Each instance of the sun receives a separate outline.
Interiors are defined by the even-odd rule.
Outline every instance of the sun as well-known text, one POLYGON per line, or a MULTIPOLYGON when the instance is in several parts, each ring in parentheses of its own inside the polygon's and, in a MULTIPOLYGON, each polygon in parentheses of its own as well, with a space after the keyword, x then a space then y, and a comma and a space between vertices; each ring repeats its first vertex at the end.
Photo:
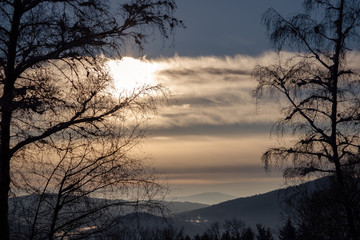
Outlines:
POLYGON ((124 57, 120 59, 111 60, 106 63, 109 73, 113 80, 114 87, 116 92, 131 92, 144 86, 153 86, 157 85, 155 74, 158 69, 158 65, 154 62, 150 61, 145 58, 137 59, 130 57, 124 57))

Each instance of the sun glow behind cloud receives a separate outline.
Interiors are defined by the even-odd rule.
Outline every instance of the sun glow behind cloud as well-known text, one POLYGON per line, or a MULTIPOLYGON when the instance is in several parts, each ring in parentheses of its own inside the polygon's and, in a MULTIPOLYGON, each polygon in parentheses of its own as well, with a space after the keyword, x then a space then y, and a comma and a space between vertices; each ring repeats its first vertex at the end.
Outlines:
POLYGON ((137 59, 130 57, 125 57, 115 60, 111 60, 106 63, 110 75, 113 79, 114 88, 116 92, 131 92, 135 91, 140 88, 146 86, 154 86, 158 84, 155 78, 155 73, 158 68, 158 64, 150 61, 145 58, 137 59))

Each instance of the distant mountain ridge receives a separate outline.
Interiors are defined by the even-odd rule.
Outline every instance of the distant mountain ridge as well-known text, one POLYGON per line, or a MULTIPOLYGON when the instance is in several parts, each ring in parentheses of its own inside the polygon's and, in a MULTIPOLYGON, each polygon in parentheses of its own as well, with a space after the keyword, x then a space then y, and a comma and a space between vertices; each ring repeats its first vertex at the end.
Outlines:
POLYGON ((207 204, 198 203, 192 202, 186 202, 174 201, 170 202, 164 201, 163 203, 165 207, 167 207, 171 212, 171 213, 175 214, 183 212, 191 211, 193 210, 202 208, 210 206, 207 204))
MULTIPOLYGON (((170 214, 177 214, 177 213, 190 211, 201 208, 207 207, 210 205, 208 204, 199 203, 193 202, 171 201, 161 201, 160 203, 170 211, 170 214)), ((27 195, 16 197, 9 198, 9 205, 10 209, 20 207, 18 206, 24 207, 28 207, 36 203, 38 198, 40 197, 40 195, 34 194, 30 195, 27 195)), ((104 200, 105 199, 97 198, 90 198, 91 201, 95 201, 99 203, 100 205, 104 200)), ((133 211, 131 207, 124 207, 129 209, 125 212, 131 213, 133 211)), ((56 195, 53 196, 56 197, 56 195)), ((49 196, 51 195, 50 193, 49 196)))
POLYGON ((189 202, 205 204, 211 205, 216 204, 237 198, 238 197, 234 196, 218 192, 206 192, 202 193, 188 196, 180 197, 176 197, 175 196, 174 201, 183 202, 189 202))

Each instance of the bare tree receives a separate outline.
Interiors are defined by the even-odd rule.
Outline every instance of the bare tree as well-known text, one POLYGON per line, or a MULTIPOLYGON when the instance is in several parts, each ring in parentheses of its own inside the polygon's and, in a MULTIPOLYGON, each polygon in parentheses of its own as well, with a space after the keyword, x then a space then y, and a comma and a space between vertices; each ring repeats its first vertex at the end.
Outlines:
POLYGON ((297 230, 294 226, 290 219, 289 218, 286 222, 286 224, 279 229, 279 239, 282 240, 296 240, 298 239, 297 234, 297 230))
POLYGON ((225 232, 223 235, 226 235, 228 239, 241 239, 241 235, 244 234, 246 227, 245 222, 240 219, 236 218, 232 218, 232 219, 225 220, 224 224, 223 224, 225 232))
MULTIPOLYGON (((286 214, 296 226, 296 231, 297 239, 352 239, 347 227, 346 218, 344 218, 344 206, 339 202, 339 198, 334 180, 334 177, 327 177, 305 184, 294 186, 287 190, 284 199, 286 214)), ((291 228, 287 222, 283 229, 286 232, 279 233, 285 238, 287 234, 291 234, 291 228)))
MULTIPOLYGON (((125 96, 114 99, 108 91, 109 77, 103 70, 102 62, 97 59, 102 54, 109 56, 118 56, 125 43, 133 40, 140 48, 146 40, 146 35, 150 33, 147 29, 158 29, 166 38, 172 29, 182 24, 173 16, 176 6, 173 0, 158 1, 154 0, 130 0, 119 5, 118 11, 114 11, 110 6, 108 1, 92 0, 12 0, 0 2, 0 86, 1 91, 0 102, 1 115, 0 128, 0 239, 9 239, 8 211, 8 196, 10 188, 10 173, 25 158, 23 151, 34 150, 45 145, 54 147, 65 138, 76 144, 87 138, 93 139, 110 137, 114 129, 110 128, 112 119, 125 119, 127 113, 135 108, 147 110, 153 107, 146 96, 155 88, 144 88, 129 96, 125 96)), ((72 173, 64 171, 68 174, 64 181, 70 181, 72 173)), ((79 171, 84 167, 84 162, 80 162, 79 171)), ((93 155, 92 160, 108 161, 97 158, 93 155)), ((118 146, 114 146, 113 150, 116 156, 118 146)), ((94 149, 95 153, 103 154, 100 150, 94 149)), ((81 180, 75 178, 75 185, 81 180)), ((69 168, 75 168, 70 163, 69 168)))
POLYGON ((206 230, 205 234, 212 240, 219 240, 221 239, 222 231, 222 227, 220 223, 218 222, 214 222, 210 224, 210 225, 206 230))
POLYGON ((256 239, 259 240, 272 240, 274 239, 272 235, 271 229, 270 228, 266 228, 266 227, 260 224, 257 224, 256 227, 257 228, 257 232, 256 239))
POLYGON ((106 126, 106 132, 93 131, 89 133, 68 130, 52 136, 48 141, 44 141, 28 147, 12 159, 12 190, 29 196, 11 199, 9 219, 12 227, 21 224, 22 228, 12 229, 11 234, 16 239, 53 239, 68 236, 79 238, 85 238, 90 235, 105 232, 114 225, 118 224, 119 216, 134 211, 161 210, 159 201, 165 189, 158 184, 149 167, 144 165, 142 161, 132 156, 131 151, 143 137, 144 132, 135 125, 133 118, 130 122, 122 120, 118 117, 113 117, 106 126))
POLYGON ((348 179, 353 179, 358 169, 359 161, 360 106, 359 91, 359 75, 356 70, 349 67, 350 56, 352 52, 351 47, 356 46, 353 41, 358 39, 358 33, 360 22, 360 2, 353 0, 304 0, 304 6, 306 11, 286 19, 273 9, 269 9, 264 15, 263 19, 268 29, 271 42, 280 50, 285 46, 298 50, 297 54, 292 58, 270 66, 257 66, 254 73, 258 81, 258 86, 253 94, 259 99, 267 90, 273 95, 281 96, 280 100, 288 103, 287 107, 283 109, 284 118, 278 122, 276 128, 280 134, 290 130, 298 139, 290 146, 271 148, 263 154, 262 159, 267 168, 274 163, 285 164, 284 176, 288 178, 295 178, 307 176, 314 176, 335 175, 337 187, 336 194, 340 197, 339 201, 343 206, 347 229, 353 239, 360 239, 360 224, 357 209, 359 190, 354 191, 349 187, 348 179))

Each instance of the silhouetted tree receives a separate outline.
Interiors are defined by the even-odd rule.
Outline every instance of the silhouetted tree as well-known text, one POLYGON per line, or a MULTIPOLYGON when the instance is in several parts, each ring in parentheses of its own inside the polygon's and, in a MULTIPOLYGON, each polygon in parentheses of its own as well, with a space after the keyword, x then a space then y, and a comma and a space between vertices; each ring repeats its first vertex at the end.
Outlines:
POLYGON ((223 223, 215 222, 211 224, 210 225, 202 236, 197 236, 198 239, 225 240, 237 240, 241 239, 250 240, 254 239, 255 235, 251 228, 252 227, 246 227, 246 226, 245 222, 238 218, 233 218, 229 219, 226 219, 223 223))
MULTIPOLYGON (((347 222, 343 215, 343 205, 339 201, 340 198, 337 195, 336 185, 334 177, 329 177, 311 183, 311 186, 294 186, 288 191, 285 199, 287 208, 286 209, 286 214, 290 216, 296 226, 298 239, 345 239, 353 239, 348 231, 346 231, 347 222)), ((359 209, 353 209, 357 211, 359 209)))
MULTIPOLYGON (((18 236, 21 232, 24 239, 37 239, 45 237, 49 239, 68 235, 87 236, 106 231, 115 224, 118 216, 132 211, 155 210, 156 206, 161 211, 159 202, 153 199, 161 196, 162 187, 157 185, 151 169, 143 165, 139 159, 128 157, 127 153, 142 135, 135 134, 125 135, 125 129, 119 132, 112 129, 113 133, 123 133, 119 135, 114 134, 109 137, 88 138, 80 140, 70 138, 67 142, 63 138, 61 144, 57 144, 55 149, 48 145, 42 145, 41 149, 35 148, 31 152, 29 148, 21 161, 21 170, 14 171, 12 176, 17 188, 30 195, 26 198, 22 197, 11 199, 9 207, 10 211, 9 219, 12 223, 25 222, 27 226, 17 231, 13 229, 10 233, 18 236), (131 193, 136 190, 136 195, 131 193), (79 231, 86 228, 86 231, 79 231)), ((119 127, 115 120, 108 130, 119 127)))
POLYGON ((267 228, 261 225, 262 224, 257 224, 256 226, 257 230, 256 239, 259 240, 273 240, 273 235, 272 237, 271 229, 269 228, 267 228))
MULTIPOLYGON (((154 0, 131 0, 120 5, 117 13, 109 5, 108 1, 92 0, 11 0, 0 2, 0 110, 0 239, 9 240, 8 209, 8 197, 10 189, 10 175, 13 170, 19 171, 26 156, 35 156, 31 152, 43 148, 63 150, 61 144, 64 139, 77 145, 81 144, 82 139, 106 139, 121 132, 122 124, 118 125, 117 133, 113 134, 112 120, 126 119, 131 112, 136 113, 135 109, 148 110, 154 107, 152 100, 145 97, 158 88, 145 87, 129 96, 121 96, 116 99, 109 93, 109 77, 103 70, 103 62, 98 58, 100 54, 117 57, 127 41, 134 41, 140 48, 146 40, 146 29, 157 28, 165 38, 173 28, 182 23, 172 16, 176 7, 173 0, 158 1, 154 0)), ((76 171, 67 176, 66 181, 74 181, 75 187, 70 184, 62 189, 63 193, 72 188, 76 188, 82 177, 72 177, 76 171)), ((95 154, 109 153, 109 147, 103 153, 101 149, 93 149, 91 158, 100 160, 100 154, 96 159, 95 154)), ((112 149, 118 158, 120 144, 112 149)), ((109 169, 111 164, 92 172, 93 175, 100 169, 109 169)), ((76 166, 69 164, 70 169, 76 166)), ((131 130, 130 125, 125 126, 131 130)))
POLYGON ((184 240, 183 228, 179 230, 175 228, 173 227, 175 226, 169 225, 165 228, 157 230, 157 235, 152 235, 155 237, 152 239, 167 240, 184 240))
POLYGON ((224 231, 225 231, 222 238, 224 238, 224 236, 225 234, 227 238, 225 239, 230 239, 235 240, 240 239, 241 235, 245 228, 245 222, 237 218, 233 218, 231 219, 225 220, 224 225, 223 223, 224 231))
POLYGON ((338 214, 344 216, 347 222, 345 231, 349 232, 353 239, 359 239, 360 233, 360 224, 357 210, 359 190, 353 191, 349 187, 348 181, 354 178, 359 165, 360 107, 358 74, 354 68, 350 68, 351 47, 357 37, 360 24, 360 2, 353 0, 304 0, 305 12, 286 19, 273 9, 269 9, 264 16, 264 21, 269 32, 271 42, 280 50, 284 46, 292 47, 299 51, 294 57, 270 66, 257 66, 254 73, 258 81, 258 86, 253 94, 259 98, 267 91, 274 95, 279 94, 280 100, 290 104, 283 110, 284 118, 277 123, 276 128, 280 133, 287 133, 288 129, 298 138, 293 144, 282 147, 271 148, 263 154, 262 160, 268 168, 272 163, 285 165, 284 177, 289 178, 297 178, 307 176, 322 176, 332 174, 336 177, 336 186, 333 190, 343 208, 338 214))
POLYGON ((290 219, 288 219, 285 225, 280 229, 279 230, 279 239, 282 240, 296 240, 297 238, 296 228, 294 226, 290 219))
POLYGON ((208 237, 212 240, 220 240, 222 235, 222 228, 220 223, 219 222, 215 222, 211 224, 210 225, 205 232, 208 237))
POLYGON ((200 236, 201 235, 196 234, 198 235, 195 235, 194 239, 197 240, 212 240, 212 238, 205 232, 204 234, 200 236))
POLYGON ((246 228, 245 228, 241 236, 241 240, 254 240, 255 238, 255 234, 252 229, 253 228, 248 227, 246 228))

